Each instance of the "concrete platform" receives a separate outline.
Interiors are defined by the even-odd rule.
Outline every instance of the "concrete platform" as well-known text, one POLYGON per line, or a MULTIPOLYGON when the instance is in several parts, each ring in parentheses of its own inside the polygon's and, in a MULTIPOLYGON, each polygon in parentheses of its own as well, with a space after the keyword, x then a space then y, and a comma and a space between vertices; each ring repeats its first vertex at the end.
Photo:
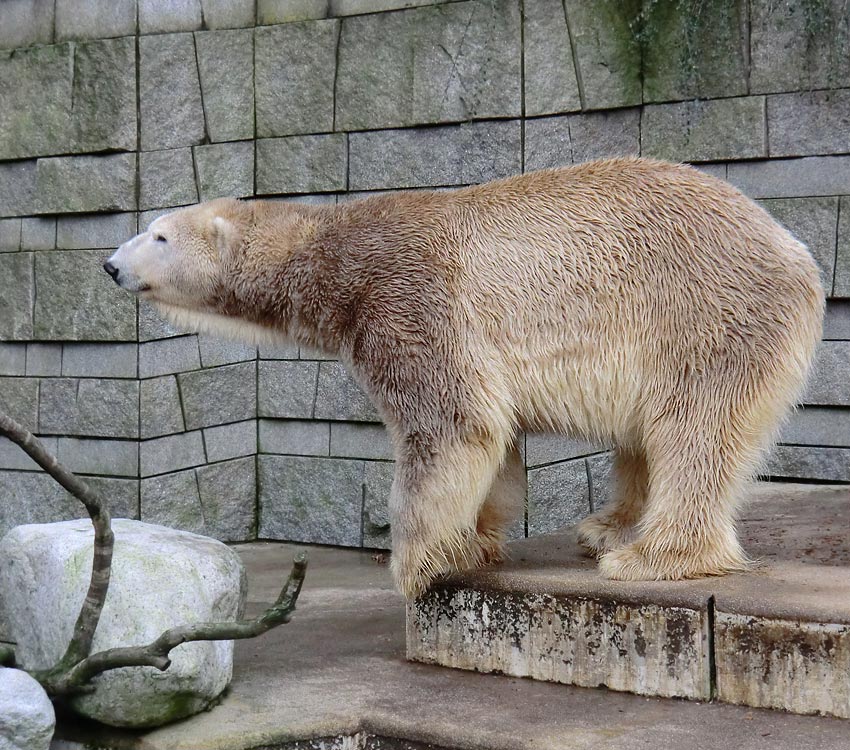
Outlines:
MULTIPOLYGON (((61 720, 56 750, 268 750, 637 750, 649 747, 696 750, 716 750, 720 733, 724 744, 740 750, 846 750, 850 745, 850 722, 839 719, 797 715, 722 704, 644 697, 602 689, 589 689, 492 674, 480 674, 409 662, 405 658, 405 606, 392 589, 387 565, 376 562, 369 552, 311 547, 307 581, 292 623, 254 640, 237 643, 233 685, 221 704, 208 712, 181 723, 146 733, 121 732, 66 719, 61 720)), ((276 596, 297 545, 251 544, 238 547, 249 569, 249 613, 259 612, 276 596)), ((799 505, 848 497, 847 492, 806 488, 799 505)))
POLYGON ((512 561, 499 567, 451 578, 407 610, 407 657, 422 662, 591 687, 599 686, 646 695, 722 701, 758 707, 778 708, 801 714, 822 714, 850 718, 850 488, 766 484, 755 487, 741 526, 743 546, 762 564, 748 574, 686 582, 621 583, 599 579, 594 561, 583 556, 571 531, 525 540, 512 545, 512 561))

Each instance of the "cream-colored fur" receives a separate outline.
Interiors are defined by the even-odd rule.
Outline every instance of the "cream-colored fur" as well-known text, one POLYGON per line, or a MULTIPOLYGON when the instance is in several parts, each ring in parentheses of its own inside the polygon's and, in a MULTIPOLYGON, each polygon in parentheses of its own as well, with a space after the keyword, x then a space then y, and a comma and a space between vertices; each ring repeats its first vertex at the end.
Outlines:
POLYGON ((617 498, 579 526, 582 543, 599 558, 601 574, 618 579, 678 579, 739 571, 748 563, 735 534, 735 516, 743 486, 803 385, 820 332, 824 300, 816 266, 806 249, 756 205, 728 184, 688 167, 638 159, 614 159, 520 176, 452 192, 400 193, 334 206, 219 200, 163 216, 109 259, 119 283, 156 303, 175 320, 254 339, 266 332, 337 353, 380 409, 393 441, 397 468, 390 499, 394 577, 405 596, 417 596, 441 573, 502 558, 505 527, 522 506, 524 478, 515 442, 521 430, 542 430, 613 442, 616 447, 617 498))

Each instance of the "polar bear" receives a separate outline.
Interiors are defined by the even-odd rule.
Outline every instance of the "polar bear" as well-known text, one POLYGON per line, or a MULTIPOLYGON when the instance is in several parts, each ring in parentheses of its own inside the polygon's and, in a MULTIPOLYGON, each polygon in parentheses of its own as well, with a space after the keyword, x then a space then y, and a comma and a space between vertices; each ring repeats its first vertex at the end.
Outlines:
POLYGON ((393 578, 406 597, 417 597, 442 573, 502 560, 506 525, 523 509, 525 474, 516 439, 522 430, 550 431, 614 444, 617 487, 614 501, 579 525, 580 541, 598 559, 601 575, 621 580, 693 578, 742 570, 748 562, 736 536, 735 517, 743 486, 802 387, 821 331, 824 301, 818 270, 807 249, 731 185, 690 167, 627 157, 532 173, 454 191, 387 194, 339 205, 316 206, 264 201, 216 200, 166 214, 117 250, 104 266, 119 285, 154 303, 175 322, 256 341, 271 334, 337 354, 378 407, 391 437, 396 463, 390 501, 393 578))

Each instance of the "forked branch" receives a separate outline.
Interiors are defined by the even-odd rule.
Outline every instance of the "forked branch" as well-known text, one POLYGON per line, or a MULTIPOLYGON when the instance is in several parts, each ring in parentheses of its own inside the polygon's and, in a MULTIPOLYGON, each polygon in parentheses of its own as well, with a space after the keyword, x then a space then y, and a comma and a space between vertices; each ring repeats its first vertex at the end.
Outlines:
POLYGON ((188 642, 206 640, 232 640, 256 637, 279 625, 289 622, 302 587, 307 565, 306 556, 300 552, 294 560, 292 569, 276 602, 261 615, 254 619, 220 623, 200 623, 173 628, 166 631, 151 643, 143 646, 113 648, 90 656, 69 670, 62 678, 53 683, 54 694, 79 692, 87 690, 89 681, 98 674, 113 669, 130 666, 149 666, 164 671, 171 665, 169 654, 175 647, 188 642))
MULTIPOLYGON (((109 649, 90 656, 92 641, 104 604, 110 580, 114 541, 109 512, 104 502, 90 487, 60 464, 36 437, 10 417, 0 413, 0 433, 16 443, 40 466, 86 507, 95 529, 93 563, 90 585, 75 626, 71 642, 59 663, 50 669, 31 672, 51 696, 93 690, 89 680, 106 671, 127 666, 151 666, 164 671, 170 666, 169 652, 183 643, 204 640, 229 640, 255 637, 289 621, 302 587, 307 566, 306 557, 302 552, 295 557, 292 570, 276 602, 256 619, 221 623, 201 623, 169 629, 148 645, 109 649)), ((14 663, 14 647, 0 643, 0 666, 14 663)))

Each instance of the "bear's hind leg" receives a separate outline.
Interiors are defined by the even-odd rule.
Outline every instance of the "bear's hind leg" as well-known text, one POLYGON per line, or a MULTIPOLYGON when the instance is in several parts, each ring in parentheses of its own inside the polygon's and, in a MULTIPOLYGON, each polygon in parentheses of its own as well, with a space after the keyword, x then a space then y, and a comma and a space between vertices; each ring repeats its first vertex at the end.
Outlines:
POLYGON ((618 447, 614 453, 613 470, 615 482, 615 495, 613 501, 608 505, 584 519, 577 525, 578 541, 592 555, 598 557, 609 551, 627 545, 635 536, 635 526, 639 520, 643 511, 648 491, 647 464, 645 454, 641 451, 633 451, 618 447))
POLYGON ((501 562, 505 557, 506 530, 523 510, 527 486, 527 482, 524 464, 518 447, 514 444, 508 451, 488 494, 479 512, 476 528, 477 542, 481 549, 482 563, 486 565, 501 562))
POLYGON ((486 552, 478 537, 478 514, 497 476, 505 451, 505 443, 492 438, 487 440, 480 434, 466 439, 457 437, 447 444, 425 450, 406 451, 397 457, 389 508, 392 534, 391 570, 398 589, 409 599, 420 596, 437 577, 454 571, 479 566, 485 562, 486 552))
POLYGON ((676 580, 726 574, 747 569, 749 562, 737 538, 735 523, 736 510, 763 443, 765 430, 739 414, 729 414, 730 405, 683 404, 670 415, 657 420, 647 438, 648 478, 649 491, 645 511, 639 522, 637 539, 623 547, 609 551, 599 559, 600 573, 605 577, 621 580, 676 580))

